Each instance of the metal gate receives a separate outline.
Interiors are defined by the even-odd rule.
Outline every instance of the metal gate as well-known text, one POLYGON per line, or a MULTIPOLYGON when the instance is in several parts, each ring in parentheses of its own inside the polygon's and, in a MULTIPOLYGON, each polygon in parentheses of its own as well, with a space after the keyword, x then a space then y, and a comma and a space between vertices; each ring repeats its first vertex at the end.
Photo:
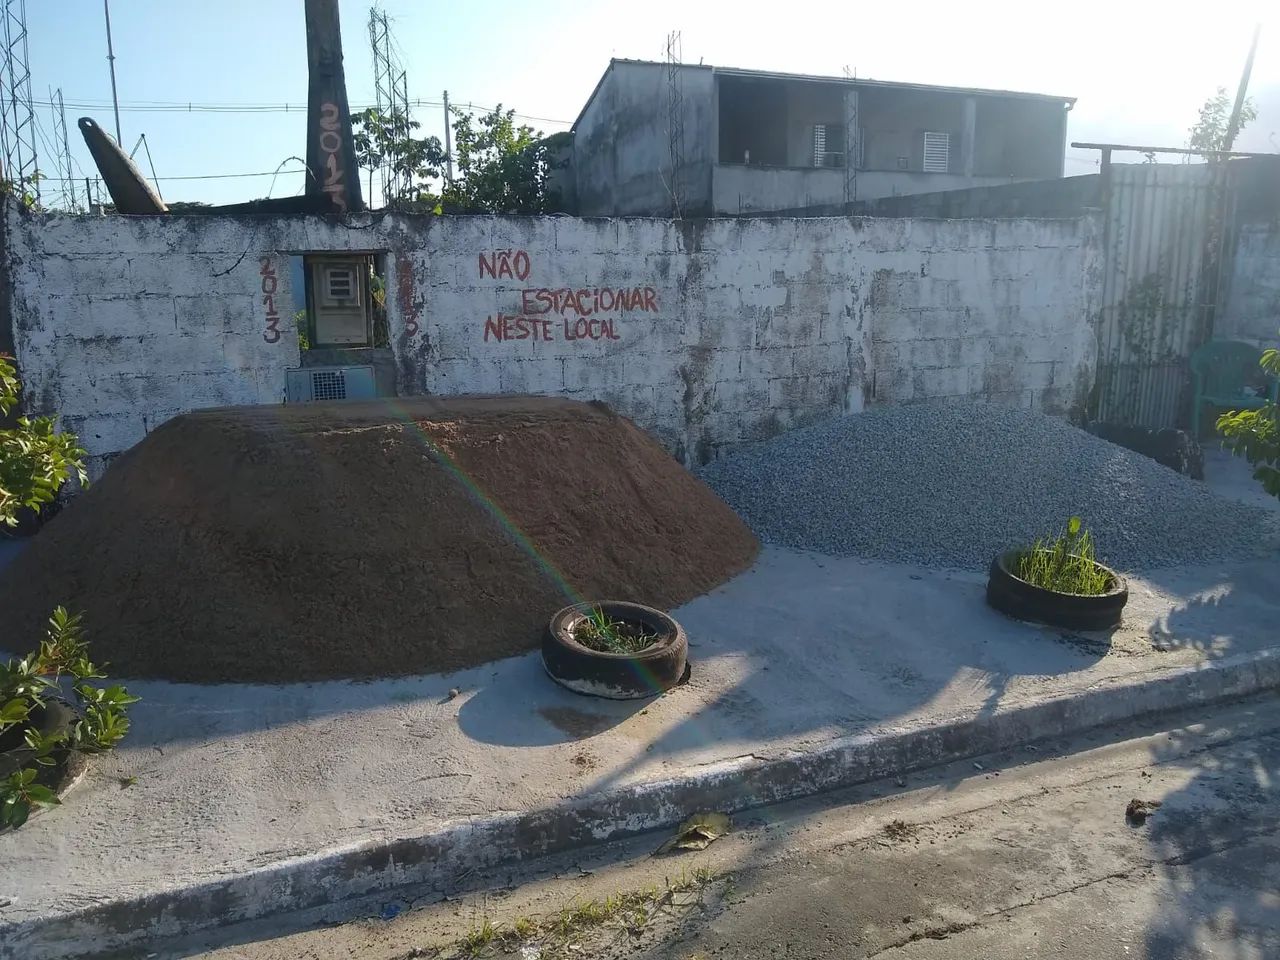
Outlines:
POLYGON ((1090 406, 1091 418, 1157 428, 1185 425, 1190 402, 1189 355, 1211 337, 1215 307, 1228 255, 1226 251, 1234 217, 1234 191, 1229 187, 1229 164, 1112 164, 1103 175, 1104 259, 1097 376, 1090 406))

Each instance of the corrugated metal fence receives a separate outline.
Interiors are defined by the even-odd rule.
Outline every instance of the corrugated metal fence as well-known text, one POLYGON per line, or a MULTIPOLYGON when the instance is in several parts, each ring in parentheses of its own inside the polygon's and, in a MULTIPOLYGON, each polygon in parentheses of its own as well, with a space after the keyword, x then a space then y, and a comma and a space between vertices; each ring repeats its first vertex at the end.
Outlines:
POLYGON ((1104 265, 1097 378, 1090 406, 1092 418, 1160 428, 1185 425, 1190 402, 1189 356, 1211 337, 1215 303, 1229 255, 1235 204, 1228 164, 1143 164, 1112 166, 1103 177, 1104 265))

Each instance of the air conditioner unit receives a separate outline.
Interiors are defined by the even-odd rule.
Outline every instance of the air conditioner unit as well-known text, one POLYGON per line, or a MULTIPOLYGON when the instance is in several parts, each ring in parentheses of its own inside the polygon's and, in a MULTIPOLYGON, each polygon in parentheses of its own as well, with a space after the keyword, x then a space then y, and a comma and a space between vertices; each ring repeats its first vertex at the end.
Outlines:
POLYGON ((334 400, 371 399, 377 397, 373 366, 342 366, 293 368, 286 371, 286 403, 297 403, 334 400))

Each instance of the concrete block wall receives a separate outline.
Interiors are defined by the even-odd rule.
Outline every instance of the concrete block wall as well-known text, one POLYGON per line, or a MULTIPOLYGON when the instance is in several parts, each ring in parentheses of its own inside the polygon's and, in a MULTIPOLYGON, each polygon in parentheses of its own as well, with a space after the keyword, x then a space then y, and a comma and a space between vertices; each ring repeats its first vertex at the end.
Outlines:
POLYGON ((1096 360, 1096 343, 1090 319, 1096 312, 1098 236, 1092 220, 960 220, 956 221, 910 221, 900 232, 895 264, 877 268, 872 279, 868 307, 875 319, 872 325, 873 400, 893 402, 972 397, 1061 415, 1084 403, 1096 360))
POLYGON ((59 415, 63 428, 75 432, 88 452, 91 477, 99 476, 111 460, 172 416, 202 407, 284 402, 285 369, 299 365, 299 346, 293 326, 293 289, 286 253, 320 244, 337 249, 359 239, 350 230, 326 231, 320 221, 216 218, 102 217, 31 214, 6 201, 3 224, 9 288, 9 319, 24 389, 23 410, 30 415, 59 415), (268 311, 273 308, 279 319, 269 325, 268 311), (322 239, 308 235, 319 226, 322 239))
POLYGON ((630 219, 363 216, 344 223, 315 218, 83 217, 33 215, 8 206, 5 215, 12 325, 30 413, 58 413, 91 451, 95 472, 164 420, 182 411, 213 405, 282 402, 286 369, 299 364, 297 341, 283 305, 277 340, 265 323, 264 270, 274 271, 278 301, 292 304, 288 256, 308 251, 358 250, 385 254, 389 322, 400 394, 537 393, 604 401, 652 432, 690 465, 798 425, 883 402, 979 397, 1061 413, 1086 392, 1092 379, 1097 235, 1090 221, 748 220, 673 221, 630 219))
POLYGON ((1273 222, 1241 225, 1225 300, 1217 318, 1215 333, 1216 338, 1240 340, 1266 348, 1280 344, 1280 226, 1273 222))

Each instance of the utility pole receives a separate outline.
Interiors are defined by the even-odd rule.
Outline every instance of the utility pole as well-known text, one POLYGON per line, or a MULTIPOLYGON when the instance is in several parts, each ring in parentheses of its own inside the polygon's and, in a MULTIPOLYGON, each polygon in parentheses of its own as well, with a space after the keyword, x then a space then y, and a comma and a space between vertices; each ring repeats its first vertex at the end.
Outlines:
POLYGON ((339 213, 364 210, 343 67, 342 44, 337 0, 305 0, 305 20, 309 75, 307 147, 307 195, 327 194, 339 213))
POLYGON ((107 58, 109 63, 117 145, 123 146, 122 140, 115 69, 110 19, 109 0, 104 0, 104 9, 108 50, 107 58))
POLYGON ((1262 23, 1258 23, 1255 28, 1251 44, 1242 75, 1223 144, 1221 149, 1225 151, 1231 151, 1240 127, 1240 120, 1246 97, 1262 23))
POLYGON ((451 134, 451 122, 448 91, 444 90, 443 95, 444 125, 446 164, 446 181, 452 184, 453 178, 452 141, 451 134))

